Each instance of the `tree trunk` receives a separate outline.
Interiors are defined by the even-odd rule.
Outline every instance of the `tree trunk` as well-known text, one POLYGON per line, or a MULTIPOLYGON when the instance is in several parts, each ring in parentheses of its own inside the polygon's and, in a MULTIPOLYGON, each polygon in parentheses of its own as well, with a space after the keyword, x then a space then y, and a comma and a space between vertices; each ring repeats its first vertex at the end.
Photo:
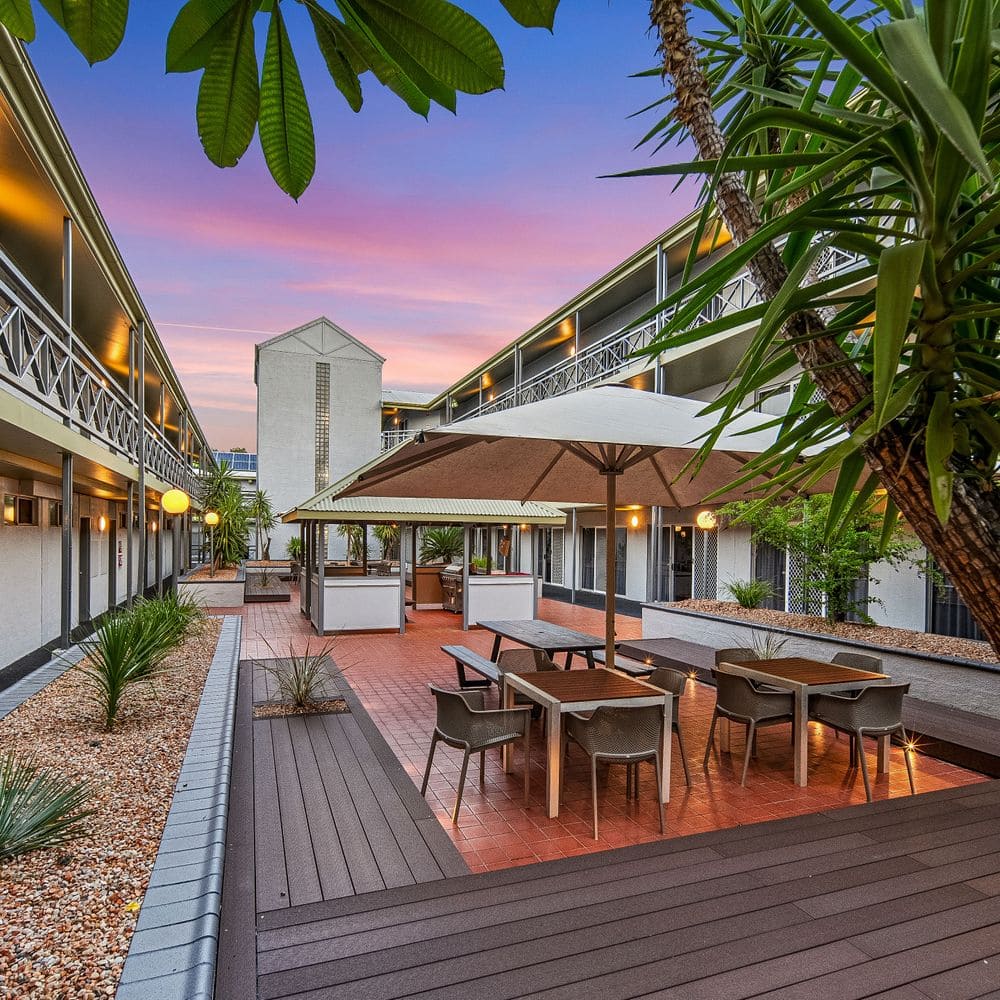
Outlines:
MULTIPOLYGON (((940 524, 931 501, 930 478, 921 454, 894 423, 889 425, 862 448, 865 459, 921 542, 952 581, 995 650, 1000 653, 1000 490, 956 478, 949 525, 940 524)), ((687 28, 686 4, 681 0, 650 0, 650 22, 659 35, 664 76, 674 81, 677 117, 691 135, 700 159, 719 159, 727 144, 714 116, 710 88, 687 28)), ((800 364, 850 430, 858 426, 870 413, 866 410, 851 418, 846 417, 871 392, 867 379, 829 334, 820 315, 804 312, 791 317, 782 332, 785 337, 799 341, 792 346, 800 364)), ((762 223, 757 207, 737 173, 726 173, 719 179, 713 199, 736 244, 743 243, 758 231, 762 223)), ((789 274, 775 245, 767 245, 748 263, 750 276, 764 300, 774 299, 789 274)))

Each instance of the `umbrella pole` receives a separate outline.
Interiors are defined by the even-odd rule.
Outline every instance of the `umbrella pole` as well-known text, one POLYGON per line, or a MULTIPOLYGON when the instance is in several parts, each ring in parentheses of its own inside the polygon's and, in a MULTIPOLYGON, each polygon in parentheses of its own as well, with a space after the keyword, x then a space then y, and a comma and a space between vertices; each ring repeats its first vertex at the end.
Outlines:
POLYGON ((606 582, 605 595, 606 599, 605 646, 606 666, 610 668, 614 666, 615 620, 616 541, 616 493, 617 477, 615 473, 608 473, 606 477, 606 582))

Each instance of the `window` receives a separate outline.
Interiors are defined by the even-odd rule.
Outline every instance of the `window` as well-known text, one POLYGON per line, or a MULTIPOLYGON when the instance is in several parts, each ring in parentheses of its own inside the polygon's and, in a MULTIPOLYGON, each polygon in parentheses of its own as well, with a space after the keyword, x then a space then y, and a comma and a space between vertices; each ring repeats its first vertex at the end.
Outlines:
MULTIPOLYGON (((606 528, 582 528, 581 588, 604 593, 605 587, 606 528)), ((627 528, 617 528, 615 534, 616 556, 616 571, 615 590, 617 595, 624 595, 626 584, 627 528)))
POLYGON ((50 527, 61 527, 63 522, 63 507, 61 502, 50 500, 48 504, 48 523, 50 527))
POLYGON ((38 525, 37 512, 37 502, 35 498, 22 496, 4 495, 3 502, 3 521, 5 525, 38 525))
POLYGON ((314 449, 315 473, 315 487, 318 492, 330 484, 330 466, 329 462, 330 450, 330 363, 316 362, 315 436, 314 449))

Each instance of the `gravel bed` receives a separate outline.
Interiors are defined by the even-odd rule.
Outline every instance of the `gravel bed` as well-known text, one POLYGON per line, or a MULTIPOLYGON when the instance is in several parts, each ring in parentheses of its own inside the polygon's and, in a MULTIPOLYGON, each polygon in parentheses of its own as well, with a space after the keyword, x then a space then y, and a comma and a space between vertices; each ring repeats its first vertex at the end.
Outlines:
POLYGON ((329 714, 342 714, 351 712, 345 700, 341 698, 336 698, 314 702, 301 707, 288 703, 273 703, 255 706, 253 710, 253 719, 260 719, 279 718, 300 715, 329 714))
POLYGON ((193 571, 185 575, 182 582, 186 583, 196 581, 232 582, 237 579, 239 571, 239 567, 226 566, 217 568, 213 576, 208 567, 203 567, 193 571))
POLYGON ((188 637, 165 661, 171 672, 154 687, 143 686, 127 695, 114 732, 105 733, 80 676, 72 669, 0 722, 0 750, 34 754, 39 763, 89 783, 93 791, 86 837, 53 850, 34 852, 0 865, 0 997, 88 1000, 113 996, 157 851, 190 732, 221 627, 220 620, 207 619, 194 626, 188 637))
POLYGON ((849 622, 831 623, 821 617, 763 609, 746 609, 734 602, 692 599, 664 605, 670 608, 693 611, 720 617, 779 628, 829 635, 866 644, 917 651, 933 655, 956 657, 988 663, 1000 663, 996 653, 988 643, 884 626, 871 626, 849 622))

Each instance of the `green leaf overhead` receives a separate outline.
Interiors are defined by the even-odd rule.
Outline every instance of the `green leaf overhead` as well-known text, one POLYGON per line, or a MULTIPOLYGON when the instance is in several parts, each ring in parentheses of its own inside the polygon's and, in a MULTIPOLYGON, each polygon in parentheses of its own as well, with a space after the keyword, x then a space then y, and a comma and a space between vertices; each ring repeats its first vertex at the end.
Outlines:
POLYGON ((91 64, 108 59, 118 48, 124 35, 130 0, 41 0, 44 7, 68 35, 74 44, 91 64))
POLYGON ((259 88, 253 17, 257 7, 253 0, 240 0, 219 41, 213 48, 202 78, 198 93, 197 114, 199 133, 206 154, 217 166, 234 166, 249 146, 256 126, 259 107, 259 88))
POLYGON ((342 23, 314 3, 307 3, 306 7, 313 25, 316 40, 333 82, 354 112, 360 111, 363 103, 363 95, 358 73, 368 67, 358 52, 352 39, 342 23))
POLYGON ((307 187, 315 169, 315 144, 312 122, 301 78, 279 4, 275 4, 271 16, 261 79, 259 125, 261 145, 270 172, 282 190, 297 199, 307 187))
POLYGON ((234 9, 241 0, 190 0, 180 10, 169 32, 166 53, 166 68, 168 72, 189 72, 204 69, 215 45, 221 40, 234 9))
POLYGON ((0 24, 4 25, 13 36, 29 42, 35 38, 35 24, 31 6, 31 0, 0 0, 0 24))
POLYGON ((950 402, 947 392, 935 393, 926 430, 926 444, 925 449, 934 508, 938 518, 943 525, 948 522, 950 513, 954 475, 949 466, 950 459, 954 449, 954 434, 950 402))
POLYGON ((525 27, 543 27, 552 30, 556 11, 560 0, 500 0, 503 6, 514 20, 525 27))

